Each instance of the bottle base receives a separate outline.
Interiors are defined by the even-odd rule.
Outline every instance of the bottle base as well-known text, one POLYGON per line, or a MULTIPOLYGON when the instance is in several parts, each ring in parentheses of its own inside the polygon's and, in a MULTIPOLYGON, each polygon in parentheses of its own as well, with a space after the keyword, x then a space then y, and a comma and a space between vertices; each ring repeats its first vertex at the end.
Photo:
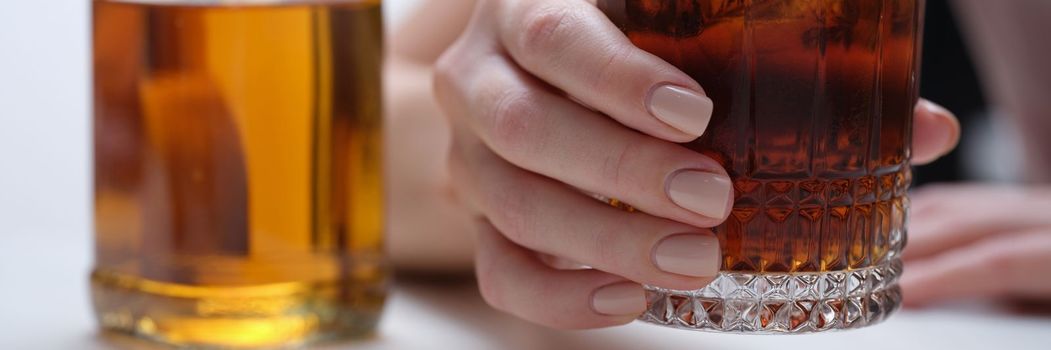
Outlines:
POLYGON ((319 283, 296 282, 234 287, 195 286, 154 281, 136 277, 96 270, 91 277, 92 296, 97 320, 104 330, 119 332, 170 345, 197 348, 275 348, 294 347, 328 340, 363 338, 372 334, 380 316, 385 294, 383 283, 364 285, 360 282, 342 281, 319 283))
POLYGON ((727 333, 762 334, 797 334, 859 328, 881 322, 898 309, 901 303, 901 292, 897 283, 902 270, 900 259, 869 268, 840 271, 796 273, 760 273, 722 272, 713 282, 703 289, 691 291, 678 291, 647 286, 647 311, 639 318, 643 321, 683 329, 727 333))

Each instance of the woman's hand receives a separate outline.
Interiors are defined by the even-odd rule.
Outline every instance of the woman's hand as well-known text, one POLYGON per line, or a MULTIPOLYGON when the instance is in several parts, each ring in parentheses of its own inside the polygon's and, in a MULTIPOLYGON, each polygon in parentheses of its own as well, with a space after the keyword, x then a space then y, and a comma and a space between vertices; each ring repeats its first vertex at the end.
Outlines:
POLYGON ((904 255, 907 265, 901 284, 904 290, 906 305, 915 306, 963 298, 1020 298, 1051 301, 1051 274, 1046 270, 1051 264, 1051 187, 994 185, 930 185, 917 191, 913 197, 908 242, 904 255))
POLYGON ((732 199, 731 183, 724 170, 713 160, 674 144, 696 139, 706 128, 712 105, 696 82, 669 64, 633 46, 599 10, 584 0, 481 1, 466 32, 437 63, 435 88, 440 103, 453 125, 453 146, 450 166, 454 182, 467 205, 481 216, 476 267, 483 296, 494 306, 532 321, 556 327, 585 328, 627 323, 646 308, 641 283, 680 289, 697 289, 709 282, 719 269, 719 247, 709 229, 727 217, 732 199), (595 268, 591 270, 557 270, 542 263, 536 252, 562 258, 595 268), (585 192, 621 199, 647 214, 625 212, 589 197, 585 192))
MULTIPOLYGON (((725 219, 732 204, 731 181, 716 161, 675 144, 695 139, 705 131, 713 105, 696 82, 668 63, 633 46, 603 14, 588 1, 546 0, 481 0, 464 35, 437 61, 434 90, 445 114, 449 117, 453 135, 449 166, 452 181, 462 202, 477 215, 476 271, 482 295, 492 306, 537 323, 560 328, 591 328, 627 323, 645 310, 642 283, 677 289, 700 289, 718 273, 720 261, 718 242, 709 229, 725 219), (587 193, 621 199, 641 211, 632 214, 593 199, 587 193), (572 270, 554 268, 551 260, 574 262, 594 269, 572 270)), ((927 162, 951 149, 958 132, 953 116, 925 102, 918 108, 915 159, 927 162)))

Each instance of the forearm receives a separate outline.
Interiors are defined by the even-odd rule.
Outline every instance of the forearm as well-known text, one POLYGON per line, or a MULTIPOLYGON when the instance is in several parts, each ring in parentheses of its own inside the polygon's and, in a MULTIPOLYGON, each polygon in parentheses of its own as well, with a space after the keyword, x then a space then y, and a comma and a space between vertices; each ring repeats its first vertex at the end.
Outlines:
POLYGON ((475 0, 421 0, 420 6, 414 11, 395 29, 391 38, 392 56, 406 61, 426 65, 430 65, 456 40, 466 27, 475 4, 475 0))
POLYGON ((473 236, 467 212, 453 195, 446 166, 450 137, 447 120, 437 106, 432 89, 432 63, 461 33, 473 7, 473 0, 431 0, 424 3, 396 29, 390 39, 391 48, 386 71, 387 156, 389 189, 388 250, 395 268, 403 270, 454 272, 470 271, 473 259, 473 236))

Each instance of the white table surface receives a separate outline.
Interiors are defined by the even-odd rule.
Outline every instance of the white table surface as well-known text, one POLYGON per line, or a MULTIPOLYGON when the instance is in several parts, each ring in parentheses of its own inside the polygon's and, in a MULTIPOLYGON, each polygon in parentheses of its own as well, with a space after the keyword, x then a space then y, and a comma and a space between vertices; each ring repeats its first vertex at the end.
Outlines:
MULTIPOLYGON (((45 349, 149 349, 157 347, 124 338, 99 336, 91 317, 86 278, 90 264, 89 169, 87 22, 88 0, 5 0, 0 11, 0 349, 26 350, 45 349)), ((431 283, 403 281, 396 285, 376 338, 365 342, 326 345, 322 349, 761 349, 779 347, 787 349, 984 349, 1051 349, 1051 316, 1020 316, 971 305, 914 312, 902 312, 883 325, 856 331, 803 336, 745 336, 699 333, 666 329, 640 323, 604 330, 570 332, 545 329, 493 311, 480 300, 471 283, 431 283)), ((394 19, 412 0, 386 0, 394 19)))
MULTIPOLYGON (((860 330, 800 336, 749 336, 714 334, 667 329, 638 322, 625 326, 593 331, 558 331, 532 325, 491 309, 481 300, 470 281, 428 282, 404 279, 394 288, 376 338, 364 342, 328 344, 319 349, 680 349, 765 349, 769 348, 858 350, 873 349, 951 349, 955 350, 1024 349, 1051 349, 1051 317, 1013 314, 993 308, 963 305, 920 311, 902 311, 883 324, 860 330)), ((5 236, 0 254, 0 349, 160 349, 155 346, 119 336, 100 336, 91 318, 86 277, 89 266, 88 231, 81 230, 62 235, 26 231, 5 236)))

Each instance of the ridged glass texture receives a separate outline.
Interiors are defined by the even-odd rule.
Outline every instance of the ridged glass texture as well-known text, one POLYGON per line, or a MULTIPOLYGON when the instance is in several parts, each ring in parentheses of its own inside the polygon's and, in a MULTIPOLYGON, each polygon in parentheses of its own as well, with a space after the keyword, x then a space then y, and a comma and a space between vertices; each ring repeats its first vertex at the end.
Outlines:
POLYGON ((685 146, 719 160, 734 180, 735 204, 729 219, 715 230, 723 249, 723 273, 713 285, 698 291, 649 290, 650 307, 643 320, 684 328, 737 332, 792 333, 856 327, 877 322, 896 309, 901 297, 895 281, 900 269, 899 256, 904 244, 908 207, 907 189, 911 179, 909 165, 913 110, 916 100, 923 0, 604 0, 598 4, 636 45, 677 66, 699 82, 716 107, 708 128, 701 138, 685 146), (830 293, 796 293, 829 287, 836 286, 830 293))

